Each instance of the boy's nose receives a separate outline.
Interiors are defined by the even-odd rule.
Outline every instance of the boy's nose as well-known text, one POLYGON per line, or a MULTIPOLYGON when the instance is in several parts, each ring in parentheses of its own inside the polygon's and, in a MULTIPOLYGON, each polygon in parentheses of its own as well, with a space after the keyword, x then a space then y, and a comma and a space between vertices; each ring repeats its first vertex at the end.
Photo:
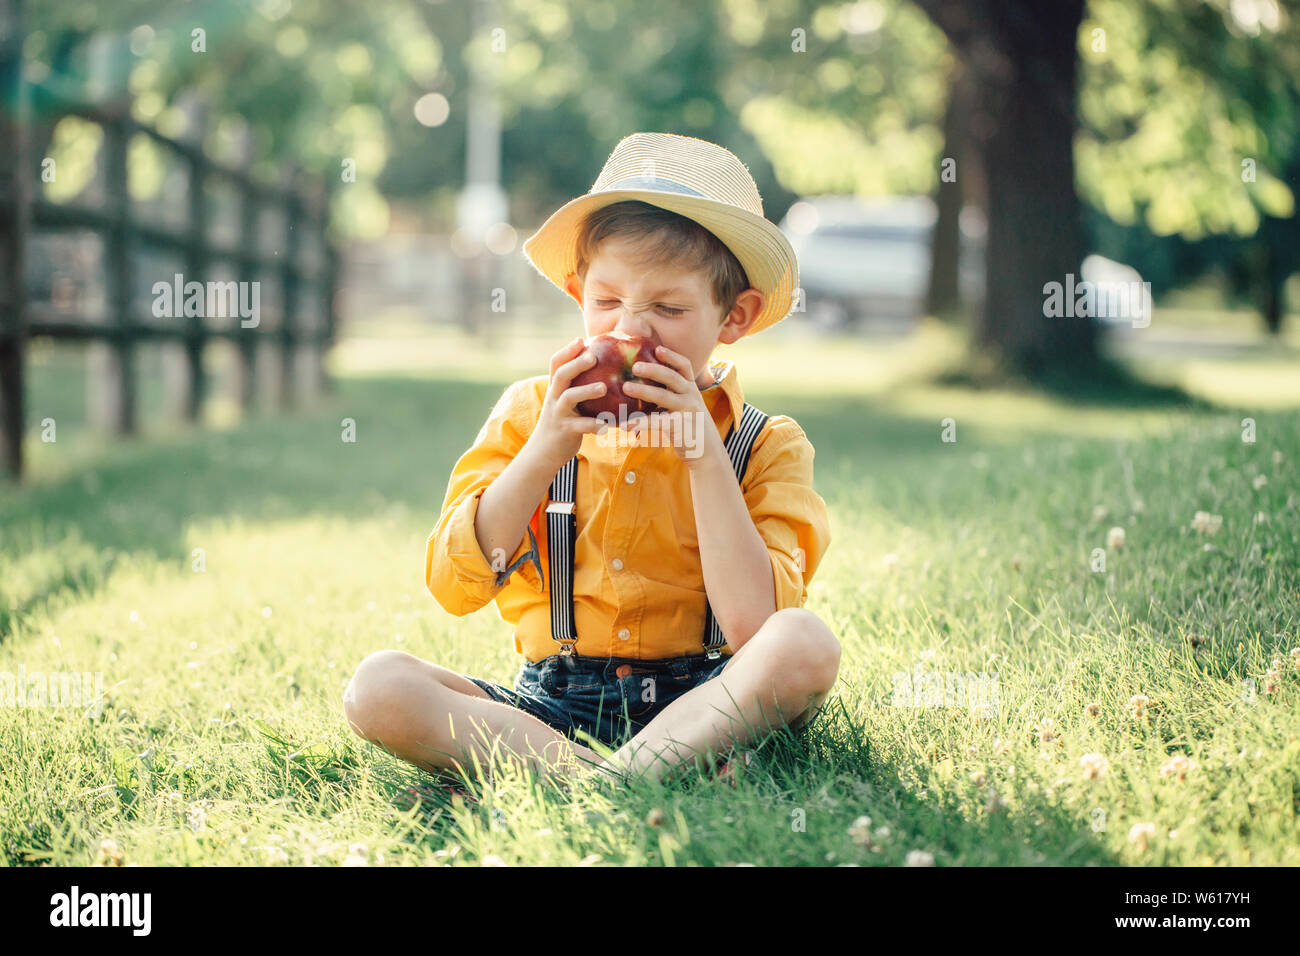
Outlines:
POLYGON ((631 335, 652 338, 652 329, 649 323, 641 317, 643 313, 633 313, 625 306, 621 309, 619 318, 615 330, 631 335))

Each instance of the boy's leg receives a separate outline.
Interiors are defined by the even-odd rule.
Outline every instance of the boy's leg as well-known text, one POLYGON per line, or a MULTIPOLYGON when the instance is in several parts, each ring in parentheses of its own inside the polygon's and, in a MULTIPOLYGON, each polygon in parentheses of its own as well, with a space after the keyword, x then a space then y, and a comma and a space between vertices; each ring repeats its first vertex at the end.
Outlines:
POLYGON ((603 762, 595 752, 569 739, 531 714, 491 699, 480 687, 460 674, 401 651, 387 650, 374 653, 362 661, 343 695, 345 714, 352 729, 365 739, 373 741, 396 756, 429 771, 464 768, 465 773, 474 773, 473 756, 486 768, 492 764, 493 752, 512 751, 538 773, 590 768, 603 762))
POLYGON ((645 728, 608 760, 613 769, 660 778, 682 763, 711 750, 716 753, 733 744, 743 745, 783 725, 796 725, 815 713, 833 686, 838 673, 840 646, 833 634, 817 616, 803 609, 789 608, 774 613, 745 645, 731 657, 720 675, 692 689, 669 704, 645 728))

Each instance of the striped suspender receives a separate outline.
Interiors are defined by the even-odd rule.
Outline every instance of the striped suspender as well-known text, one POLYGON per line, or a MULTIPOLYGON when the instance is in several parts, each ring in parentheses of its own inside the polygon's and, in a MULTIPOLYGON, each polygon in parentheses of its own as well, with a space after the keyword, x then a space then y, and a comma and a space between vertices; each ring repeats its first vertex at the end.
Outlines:
MULTIPOLYGON (((573 616, 573 567, 576 536, 575 500, 577 456, 573 456, 560 470, 550 486, 550 503, 546 506, 549 556, 551 624, 553 637, 561 647, 561 655, 567 657, 573 655, 577 637, 573 616)), ((734 423, 724 443, 739 483, 743 479, 754 442, 768 420, 767 416, 749 403, 745 403, 739 429, 734 423)), ((726 643, 725 638, 714 617, 706 597, 706 615, 703 642, 708 659, 717 659, 726 643)))
MULTIPOLYGON (((738 480, 742 483, 754 441, 768 420, 768 416, 746 402, 739 429, 733 427, 724 443, 738 480)), ((725 637, 715 618, 706 597, 706 609, 704 643, 707 658, 711 660, 717 659, 726 643, 725 637)))
POLYGON ((550 487, 550 502, 547 506, 548 560, 550 571, 550 592, 551 626, 553 637, 561 646, 561 654, 566 657, 572 656, 577 637, 573 616, 573 567, 576 536, 575 491, 578 458, 575 454, 558 472, 550 487))

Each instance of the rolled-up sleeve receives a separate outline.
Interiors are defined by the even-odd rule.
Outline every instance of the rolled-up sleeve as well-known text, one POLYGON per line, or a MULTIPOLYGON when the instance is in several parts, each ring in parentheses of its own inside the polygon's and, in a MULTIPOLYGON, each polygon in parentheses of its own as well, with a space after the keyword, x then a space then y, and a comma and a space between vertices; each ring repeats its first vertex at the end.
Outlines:
POLYGON ((544 589, 533 538, 527 531, 513 554, 483 555, 474 530, 478 506, 483 493, 522 448, 535 424, 539 407, 533 379, 516 382, 504 391, 472 445, 454 465, 438 521, 427 540, 425 576, 427 587, 440 605, 450 613, 461 617, 490 602, 516 573, 540 593, 544 589))
POLYGON ((755 525, 767 547, 772 567, 777 610, 803 606, 807 596, 807 588, 830 543, 829 519, 826 504, 813 487, 814 448, 799 425, 787 416, 774 416, 760 441, 756 443, 744 481, 744 497, 755 525))

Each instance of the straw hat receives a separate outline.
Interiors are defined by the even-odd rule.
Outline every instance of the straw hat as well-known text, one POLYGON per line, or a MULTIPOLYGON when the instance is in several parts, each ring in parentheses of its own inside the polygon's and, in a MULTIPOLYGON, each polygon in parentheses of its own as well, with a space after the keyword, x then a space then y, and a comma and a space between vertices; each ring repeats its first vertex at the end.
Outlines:
POLYGON ((563 291, 566 278, 576 272, 578 227, 586 215, 599 208, 624 200, 639 200, 679 214, 704 226, 730 249, 744 269, 751 286, 764 294, 764 306, 747 334, 753 334, 774 324, 790 313, 798 283, 798 266, 795 252, 783 233, 763 216, 761 197, 753 178, 740 160, 724 147, 700 139, 664 133, 634 133, 618 143, 589 192, 560 207, 523 246, 523 251, 535 268, 563 291))

